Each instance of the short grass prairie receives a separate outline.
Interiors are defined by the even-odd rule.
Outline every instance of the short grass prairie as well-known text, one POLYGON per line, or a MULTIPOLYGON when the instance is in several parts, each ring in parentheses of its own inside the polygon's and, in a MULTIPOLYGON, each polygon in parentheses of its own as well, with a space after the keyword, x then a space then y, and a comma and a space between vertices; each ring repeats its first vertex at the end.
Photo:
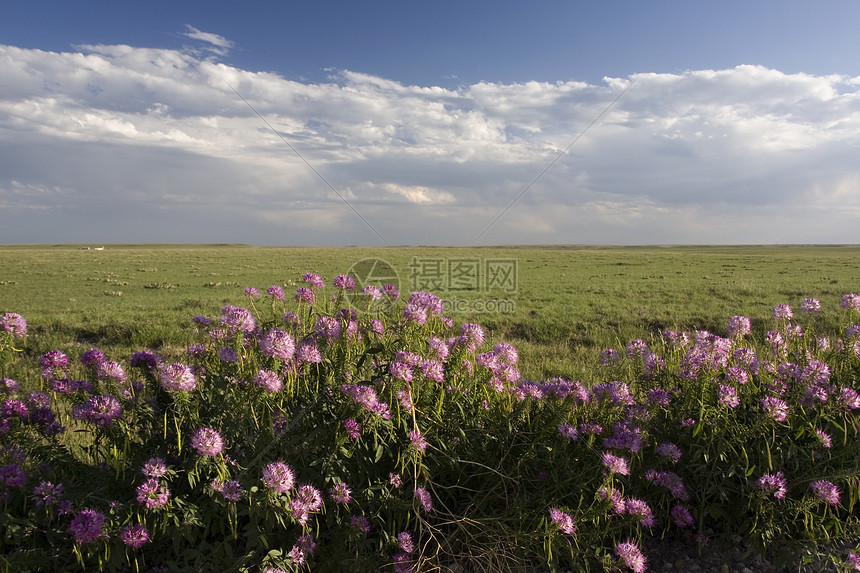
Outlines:
MULTIPOLYGON (((224 304, 234 304, 243 287, 285 286, 287 291, 306 272, 315 271, 328 280, 363 260, 382 260, 396 272, 402 293, 425 290, 463 304, 451 312, 457 320, 481 322, 494 340, 505 340, 520 349, 524 376, 538 380, 556 376, 586 379, 601 350, 649 333, 657 334, 664 329, 704 329, 723 334, 730 315, 747 315, 761 330, 776 303, 799 304, 803 297, 815 297, 835 309, 844 293, 857 291, 860 274, 860 246, 656 246, 646 247, 568 246, 329 248, 301 247, 259 247, 240 245, 106 245, 102 251, 75 244, 0 246, 0 310, 25 315, 42 344, 93 346, 125 354, 145 347, 167 354, 183 352, 188 340, 188 323, 194 315, 216 316, 224 304), (505 285, 488 285, 485 273, 495 263, 516 272, 505 285)), ((30 349, 36 356, 47 348, 30 349)))

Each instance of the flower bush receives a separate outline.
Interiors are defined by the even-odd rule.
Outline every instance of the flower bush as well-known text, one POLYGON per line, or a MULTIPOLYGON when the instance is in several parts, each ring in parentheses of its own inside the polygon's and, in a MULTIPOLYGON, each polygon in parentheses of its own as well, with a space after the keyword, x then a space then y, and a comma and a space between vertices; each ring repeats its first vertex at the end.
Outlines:
POLYGON ((860 567, 860 558, 848 548, 858 539, 860 361, 860 296, 842 298, 843 330, 837 333, 816 332, 821 303, 804 298, 797 316, 787 304, 777 306, 765 339, 752 340, 750 319, 731 316, 724 337, 712 332, 664 332, 602 353, 591 381, 521 379, 516 348, 502 342, 492 345, 478 324, 456 325, 442 314, 442 301, 430 293, 414 293, 403 303, 392 285, 356 292, 351 276, 337 275, 330 292, 319 275, 308 273, 292 299, 279 286, 245 289, 245 305, 224 307, 219 317, 194 317, 197 340, 184 356, 163 358, 146 349, 133 353, 126 367, 93 348, 73 358, 58 350, 42 355, 38 370, 28 368, 17 351, 26 344, 27 321, 11 311, 0 319, 0 569, 7 571, 296 571, 354 571, 503 570, 524 562, 554 569, 647 571, 647 540, 681 535, 701 541, 739 536, 763 552, 779 542, 791 552, 792 542, 844 542, 828 559, 845 569, 860 567))

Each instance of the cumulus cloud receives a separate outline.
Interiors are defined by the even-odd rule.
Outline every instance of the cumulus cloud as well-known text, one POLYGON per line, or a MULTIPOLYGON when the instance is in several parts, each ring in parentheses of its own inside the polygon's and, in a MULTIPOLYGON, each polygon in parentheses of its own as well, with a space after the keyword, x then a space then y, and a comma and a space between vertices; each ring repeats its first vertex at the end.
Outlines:
POLYGON ((311 83, 230 66, 224 57, 236 46, 226 38, 188 26, 184 34, 207 49, 166 50, 126 46, 89 45, 58 53, 0 45, 0 243, 56 241, 238 241, 262 244, 469 244, 480 236, 482 243, 591 243, 855 242, 860 176, 856 158, 860 137, 860 78, 790 74, 757 66, 667 74, 643 73, 593 84, 581 82, 480 83, 453 88, 414 85, 346 70, 332 70, 327 82, 311 83), (574 141, 569 151, 534 181, 574 141), (101 216, 111 224, 90 225, 101 216))

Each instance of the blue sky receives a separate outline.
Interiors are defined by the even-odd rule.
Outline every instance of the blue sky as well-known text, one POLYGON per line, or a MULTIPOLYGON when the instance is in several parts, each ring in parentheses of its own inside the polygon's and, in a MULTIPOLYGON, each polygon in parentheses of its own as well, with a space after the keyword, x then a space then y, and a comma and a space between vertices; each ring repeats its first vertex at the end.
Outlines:
POLYGON ((239 242, 268 245, 590 243, 615 244, 702 243, 857 243, 860 208, 860 37, 853 28, 860 19, 860 2, 400 2, 21 2, 5 7, 0 26, 0 243, 85 242, 239 242))

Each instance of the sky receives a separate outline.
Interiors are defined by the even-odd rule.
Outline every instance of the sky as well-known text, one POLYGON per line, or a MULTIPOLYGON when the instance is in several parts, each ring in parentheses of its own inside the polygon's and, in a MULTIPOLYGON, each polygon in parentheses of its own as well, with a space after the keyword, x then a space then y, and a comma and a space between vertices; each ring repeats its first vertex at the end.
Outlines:
POLYGON ((0 23, 0 244, 55 243, 242 243, 258 245, 761 244, 857 244, 860 236, 860 1, 837 1, 507 1, 230 1, 136 2, 16 0, 5 5, 0 23))

